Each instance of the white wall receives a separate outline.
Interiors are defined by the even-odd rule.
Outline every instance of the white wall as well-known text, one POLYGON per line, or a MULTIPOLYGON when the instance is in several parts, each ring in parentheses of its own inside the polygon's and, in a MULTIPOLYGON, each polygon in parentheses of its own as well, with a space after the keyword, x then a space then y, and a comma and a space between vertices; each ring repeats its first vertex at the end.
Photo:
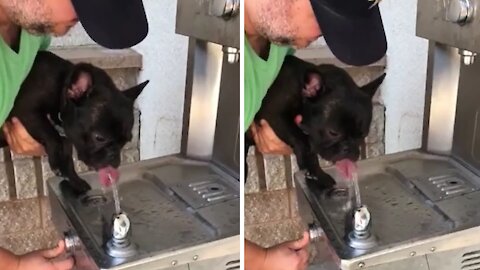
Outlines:
MULTIPOLYGON (((138 81, 151 80, 138 100, 138 104, 141 111, 140 151, 141 159, 146 159, 176 153, 180 151, 186 71, 188 39, 175 33, 176 1, 143 0, 149 23, 149 33, 145 40, 133 48, 143 55, 143 68, 138 81)), ((90 45, 95 44, 85 33, 81 25, 77 25, 67 36, 52 40, 52 46, 67 46, 90 45)))
POLYGON ((150 79, 149 90, 141 96, 139 103, 142 114, 141 121, 140 145, 141 159, 145 159, 179 152, 181 139, 186 72, 188 42, 188 38, 175 34, 176 1, 143 0, 150 25, 149 34, 145 40, 134 48, 143 55, 144 70, 141 72, 140 81, 150 79))
POLYGON ((388 42, 387 61, 387 75, 383 84, 381 96, 386 107, 386 154, 420 147, 422 131, 426 74, 428 42, 415 36, 417 0, 383 0, 380 4, 382 17, 388 42))

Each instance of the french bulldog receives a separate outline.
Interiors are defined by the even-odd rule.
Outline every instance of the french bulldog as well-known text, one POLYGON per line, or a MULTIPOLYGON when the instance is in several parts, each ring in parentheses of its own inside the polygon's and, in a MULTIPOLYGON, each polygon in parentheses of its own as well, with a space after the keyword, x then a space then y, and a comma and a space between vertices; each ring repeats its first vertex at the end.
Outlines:
MULTIPOLYGON (((307 178, 316 180, 316 185, 321 189, 328 189, 335 185, 335 180, 321 169, 317 155, 328 161, 335 163, 347 174, 352 163, 359 159, 360 153, 360 145, 368 134, 372 117, 372 98, 384 79, 386 74, 361 87, 357 85, 345 70, 330 64, 316 65, 304 61, 294 56, 287 56, 277 78, 269 89, 254 120, 257 124, 262 118, 266 120, 280 139, 291 146, 296 157, 299 168, 306 171, 307 178)), ((247 148, 254 143, 251 134, 247 131, 245 140, 247 148)))
MULTIPOLYGON (((116 169, 120 164, 121 149, 132 137, 134 102, 149 81, 147 81, 124 91, 119 90, 105 71, 92 65, 84 63, 74 64, 50 52, 38 52, 30 72, 22 84, 9 118, 17 117, 32 137, 44 146, 51 169, 56 175, 66 178, 75 192, 81 195, 91 188, 88 183, 79 177, 75 170, 72 155, 72 145, 77 150, 78 158, 88 166, 97 170, 103 183, 109 182, 108 177, 117 178, 118 174, 116 169)), ((8 146, 3 133, 0 134, 0 147, 8 146)))

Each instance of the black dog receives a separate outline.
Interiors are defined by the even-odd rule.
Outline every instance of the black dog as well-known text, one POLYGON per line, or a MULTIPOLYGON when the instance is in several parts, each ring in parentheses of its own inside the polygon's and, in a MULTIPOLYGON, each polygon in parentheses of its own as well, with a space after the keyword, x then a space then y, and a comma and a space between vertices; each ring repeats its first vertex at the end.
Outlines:
MULTIPOLYGON (((78 152, 78 158, 88 166, 98 170, 114 171, 119 166, 121 149, 132 137, 134 101, 144 88, 148 81, 122 92, 117 89, 112 80, 105 71, 89 64, 82 63, 75 65, 49 52, 39 52, 36 58, 32 69, 22 85, 9 118, 16 117, 21 121, 31 136, 45 147, 51 169, 58 175, 67 178, 75 192, 83 193, 90 189, 89 184, 79 177, 75 171, 72 156, 72 143, 78 152), (55 126, 63 128, 65 137, 60 135, 55 126)), ((7 145, 3 133, 0 136, 0 148, 7 145)))
MULTIPOLYGON (((287 56, 277 78, 269 89, 255 118, 255 123, 265 118, 279 138, 292 147, 300 169, 306 169, 308 178, 318 179, 317 184, 320 188, 331 188, 335 183, 332 177, 324 172, 320 167, 317 154, 327 161, 335 162, 346 159, 356 161, 360 154, 360 145, 368 134, 372 116, 372 98, 384 78, 385 74, 363 87, 358 87, 346 71, 333 65, 322 65, 316 66, 293 56, 287 56), (295 119, 299 114, 302 118, 301 123, 296 123, 295 119)), ((248 132, 246 138, 246 150, 254 142, 248 132)))

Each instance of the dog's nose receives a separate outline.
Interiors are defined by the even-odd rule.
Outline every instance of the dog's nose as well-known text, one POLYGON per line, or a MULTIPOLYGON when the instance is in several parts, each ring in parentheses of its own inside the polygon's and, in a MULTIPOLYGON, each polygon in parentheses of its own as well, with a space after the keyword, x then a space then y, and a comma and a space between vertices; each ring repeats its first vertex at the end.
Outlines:
POLYGON ((341 153, 343 154, 347 154, 349 152, 350 148, 348 145, 345 145, 341 146, 341 153))

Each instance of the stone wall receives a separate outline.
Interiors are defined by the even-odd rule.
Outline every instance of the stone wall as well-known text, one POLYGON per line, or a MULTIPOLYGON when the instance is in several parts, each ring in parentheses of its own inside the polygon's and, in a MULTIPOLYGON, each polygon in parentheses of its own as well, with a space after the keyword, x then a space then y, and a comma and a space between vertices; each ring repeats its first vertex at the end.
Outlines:
MULTIPOLYGON (((289 240, 297 239, 301 234, 305 226, 300 219, 297 203, 293 174, 298 170, 294 156, 285 156, 263 155, 255 151, 255 147, 251 147, 248 152, 247 159, 249 171, 245 188, 245 237, 250 240, 262 246, 267 247, 289 240)), ((345 68, 354 79, 358 85, 363 85, 380 76, 384 71, 386 64, 386 58, 377 63, 361 68, 348 66, 336 60, 328 49, 321 46, 298 51, 296 56, 316 64, 323 63, 330 63, 345 68)), ((369 133, 362 151, 362 158, 376 157, 385 153, 385 108, 381 101, 381 86, 374 99, 373 118, 369 133)), ((330 165, 326 162, 321 160, 321 166, 330 165)))
MULTIPOLYGON (((53 176, 46 157, 37 158, 15 155, 6 148, 0 150, 0 247, 8 248, 16 253, 24 253, 29 251, 54 245, 58 236, 50 220, 50 211, 47 196, 46 180, 53 176)), ((111 51, 97 47, 75 47, 73 48, 51 49, 58 55, 75 63, 82 62, 91 63, 106 70, 120 90, 126 89, 136 84, 139 71, 142 66, 142 59, 141 55, 132 50, 111 51)), ((134 126, 132 131, 133 139, 124 148, 122 152, 122 163, 129 163, 139 160, 140 112, 136 108, 134 126)), ((80 161, 74 158, 77 172, 84 172, 89 169, 80 161)))

